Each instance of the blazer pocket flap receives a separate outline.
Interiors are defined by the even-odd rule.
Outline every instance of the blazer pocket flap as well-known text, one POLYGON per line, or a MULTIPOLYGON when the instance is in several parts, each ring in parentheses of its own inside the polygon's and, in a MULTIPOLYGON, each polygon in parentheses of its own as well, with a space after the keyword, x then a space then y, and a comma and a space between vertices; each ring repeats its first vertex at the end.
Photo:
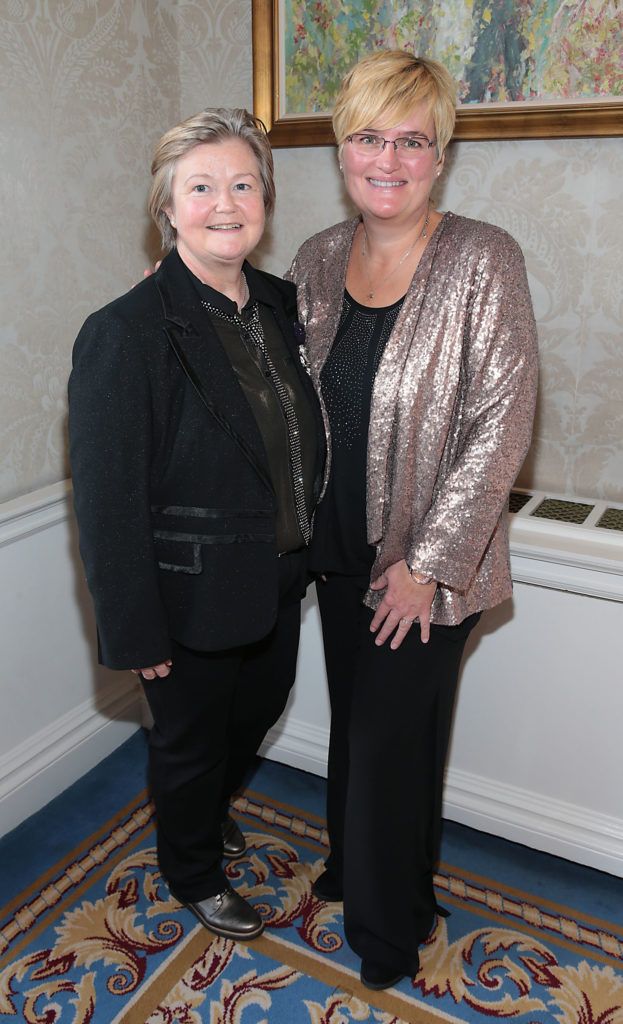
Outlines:
POLYGON ((201 543, 190 541, 186 538, 182 540, 159 535, 159 531, 154 531, 155 552, 159 568, 167 571, 184 573, 196 575, 202 573, 201 543))
POLYGON ((179 506, 152 506, 152 524, 155 536, 165 539, 193 542, 203 544, 248 541, 274 541, 274 515, 271 510, 253 510, 194 508, 179 506))
POLYGON ((225 535, 241 535, 241 540, 251 538, 272 540, 275 532, 275 515, 272 509, 202 508, 186 505, 152 505, 152 522, 156 531, 168 534, 178 531, 189 535, 190 541, 195 534, 198 543, 209 544, 210 539, 225 535))

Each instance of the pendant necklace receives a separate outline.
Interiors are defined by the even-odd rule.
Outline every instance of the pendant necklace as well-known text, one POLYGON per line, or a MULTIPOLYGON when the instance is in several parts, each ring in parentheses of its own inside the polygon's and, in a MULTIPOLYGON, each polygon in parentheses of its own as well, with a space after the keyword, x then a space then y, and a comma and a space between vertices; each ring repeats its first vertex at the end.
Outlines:
POLYGON ((376 292, 400 267, 406 260, 420 240, 427 237, 427 230, 430 219, 430 208, 428 209, 422 229, 414 241, 406 251, 402 255, 394 268, 387 274, 373 287, 371 278, 367 270, 367 260, 368 256, 367 243, 367 233, 364 225, 363 230, 363 237, 361 249, 362 255, 366 269, 366 274, 370 289, 366 296, 368 300, 373 300, 376 292))

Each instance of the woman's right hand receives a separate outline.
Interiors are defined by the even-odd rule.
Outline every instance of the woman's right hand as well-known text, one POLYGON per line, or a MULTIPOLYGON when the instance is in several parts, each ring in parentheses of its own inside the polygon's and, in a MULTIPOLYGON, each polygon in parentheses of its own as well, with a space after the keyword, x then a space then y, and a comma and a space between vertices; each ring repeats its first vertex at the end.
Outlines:
POLYGON ((139 675, 148 680, 152 680, 157 677, 163 678, 169 675, 171 670, 172 662, 173 661, 169 660, 165 662, 157 665, 139 669, 137 668, 131 670, 134 674, 139 675))
POLYGON ((433 580, 428 584, 419 583, 412 577, 405 561, 401 560, 387 568, 371 585, 371 589, 376 591, 385 590, 382 600, 376 610, 370 626, 371 632, 376 633, 375 645, 380 646, 393 633, 390 646, 393 651, 399 647, 415 621, 419 621, 421 643, 429 642, 431 607, 437 588, 437 582, 433 580))

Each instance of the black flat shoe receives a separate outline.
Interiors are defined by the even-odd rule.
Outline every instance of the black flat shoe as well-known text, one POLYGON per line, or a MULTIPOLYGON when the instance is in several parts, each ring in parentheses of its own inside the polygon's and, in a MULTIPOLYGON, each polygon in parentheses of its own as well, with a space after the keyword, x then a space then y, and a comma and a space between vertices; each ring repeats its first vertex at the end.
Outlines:
POLYGON ((374 990, 382 990, 392 987, 400 982, 406 975, 402 973, 396 973, 395 970, 384 965, 378 964, 371 961, 363 960, 361 965, 360 978, 363 985, 368 988, 374 990))
POLYGON ((239 941, 248 941, 260 935, 264 929, 264 924, 257 911, 230 887, 220 893, 197 902, 187 902, 180 900, 199 920, 207 928, 216 935, 239 941))
POLYGON ((329 871, 325 870, 312 884, 311 889, 313 895, 317 898, 325 902, 341 902, 343 899, 343 893, 341 884, 335 880, 329 871))
POLYGON ((241 856, 246 850, 246 840, 235 820, 229 814, 221 825, 223 844, 223 857, 230 859, 234 859, 241 856))

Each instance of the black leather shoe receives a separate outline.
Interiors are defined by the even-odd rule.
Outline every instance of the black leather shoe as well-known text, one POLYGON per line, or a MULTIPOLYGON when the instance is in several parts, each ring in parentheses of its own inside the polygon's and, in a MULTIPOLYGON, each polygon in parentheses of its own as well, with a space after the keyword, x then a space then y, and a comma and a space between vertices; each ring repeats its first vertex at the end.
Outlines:
POLYGON ((257 911, 232 889, 229 887, 220 893, 197 902, 183 902, 186 907, 193 912, 200 922, 214 934, 235 940, 247 941, 260 935, 264 929, 264 924, 257 911))
POLYGON ((225 858, 234 859, 241 856, 246 851, 246 841, 244 836, 234 819, 228 815, 221 825, 223 842, 223 855, 225 858))
POLYGON ((392 987, 400 982, 406 976, 402 973, 396 973, 395 970, 384 965, 378 964, 371 961, 363 960, 361 965, 360 978, 363 985, 372 990, 382 990, 392 987))
POLYGON ((319 899, 325 902, 341 902, 343 899, 343 893, 341 885, 327 869, 312 883, 311 889, 314 896, 319 899))

